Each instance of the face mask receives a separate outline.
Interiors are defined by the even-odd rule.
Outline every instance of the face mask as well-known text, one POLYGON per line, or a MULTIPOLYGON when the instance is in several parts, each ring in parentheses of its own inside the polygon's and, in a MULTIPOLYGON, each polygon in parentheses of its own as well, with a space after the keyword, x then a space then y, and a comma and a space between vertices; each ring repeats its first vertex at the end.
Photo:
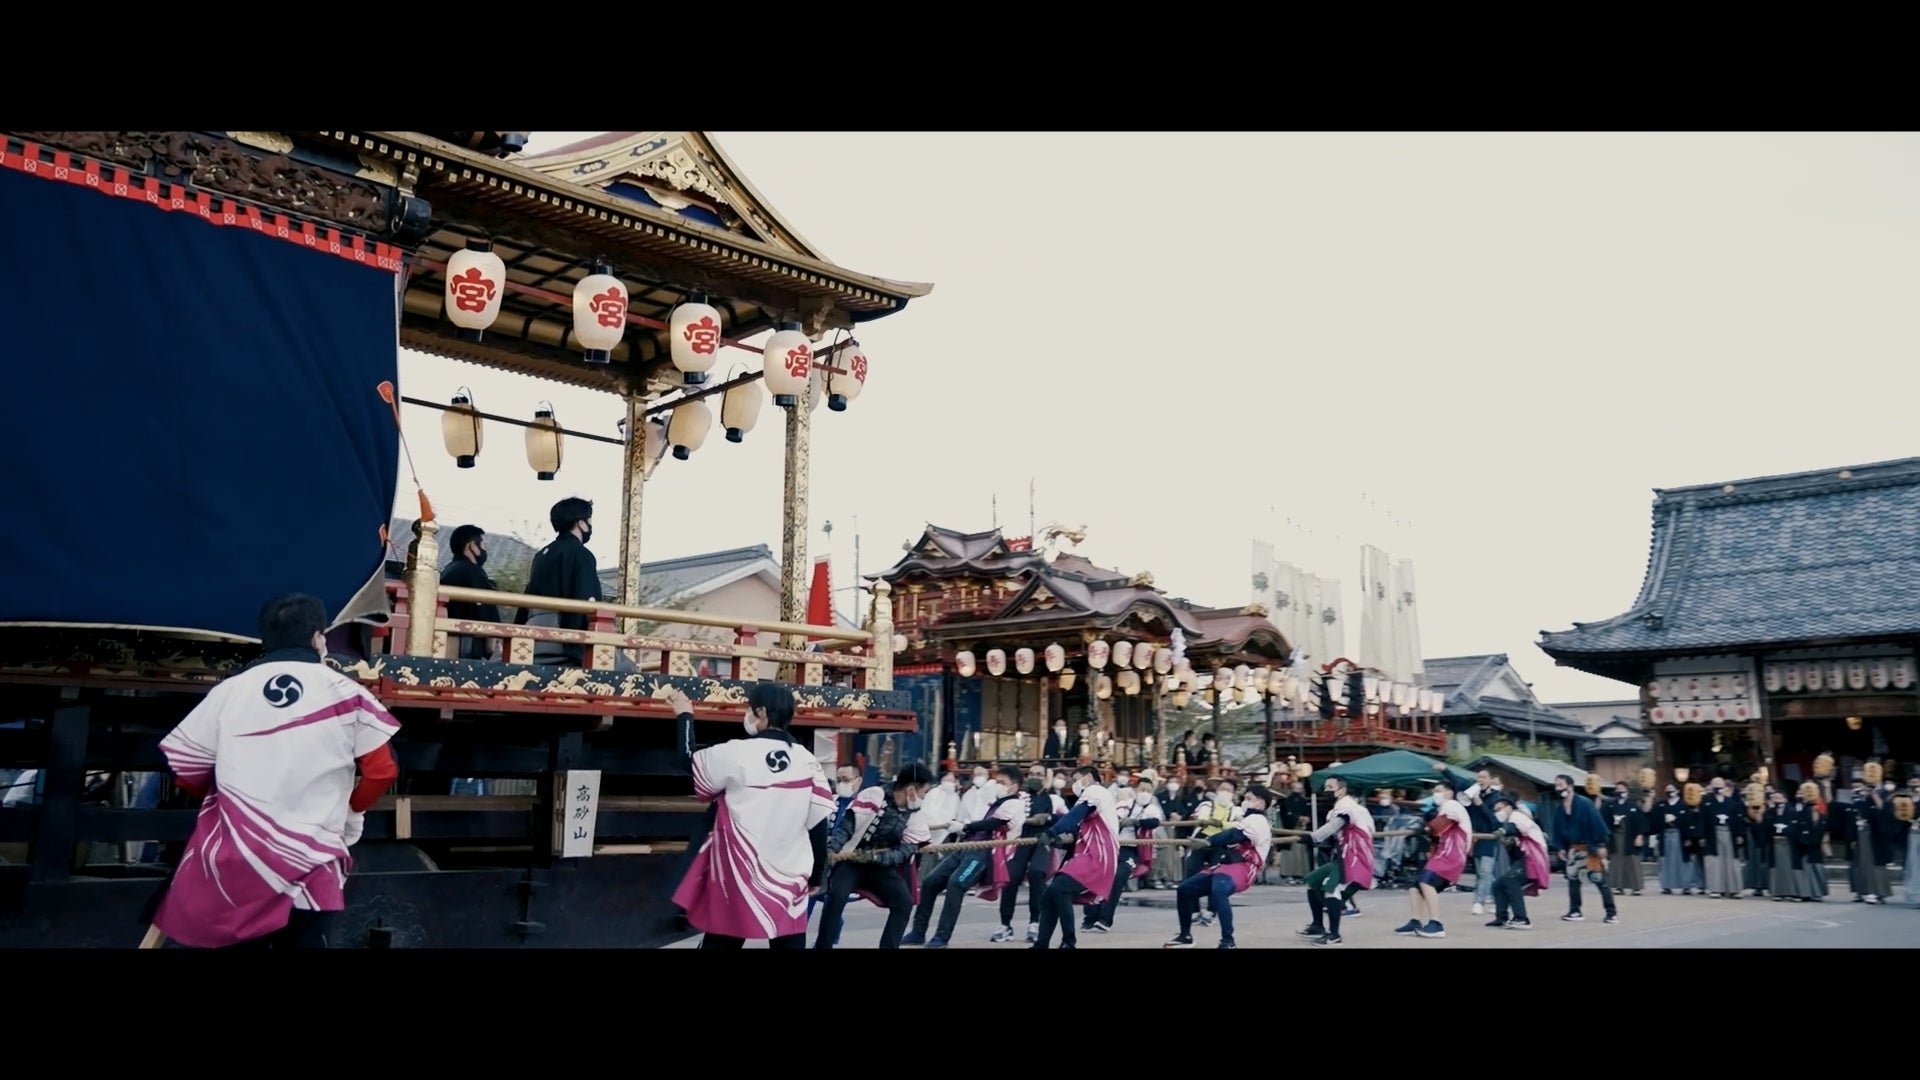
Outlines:
POLYGON ((584 544, 590 543, 593 535, 593 528, 590 523, 583 526, 583 532, 580 540, 584 544))
POLYGON ((1555 797, 1564 799, 1571 794, 1571 789, 1567 788, 1555 788, 1555 797))
POLYGON ((946 789, 953 790, 957 787, 957 781, 953 779, 949 778, 941 780, 941 786, 946 789))
POLYGON ((1077 796, 1081 794, 1087 789, 1088 785, 1084 779, 1076 779, 1072 785, 1072 791, 1077 796))
POLYGON ((920 810, 923 800, 923 794, 916 791, 909 793, 906 805, 907 809, 912 810, 920 810))
POLYGON ((484 566, 488 558, 488 552, 482 548, 476 555, 474 560, 477 566, 484 566))
POLYGON ((1052 782, 1052 786, 1054 790, 1063 790, 1066 786, 1066 782, 1063 778, 1055 777, 1052 782))
POLYGON ((855 786, 853 782, 849 781, 843 781, 838 783, 837 788, 838 795, 845 797, 850 797, 854 794, 855 786))
POLYGON ((1497 820, 1504 824, 1511 819, 1511 810, 1503 808, 1495 812, 1497 820))
POLYGON ((989 780, 989 777, 985 775, 975 775, 973 782, 975 786, 983 786, 987 784, 989 780))
POLYGON ((1138 793, 1138 801, 1143 804, 1150 802, 1154 798, 1152 790, 1148 789, 1138 793))

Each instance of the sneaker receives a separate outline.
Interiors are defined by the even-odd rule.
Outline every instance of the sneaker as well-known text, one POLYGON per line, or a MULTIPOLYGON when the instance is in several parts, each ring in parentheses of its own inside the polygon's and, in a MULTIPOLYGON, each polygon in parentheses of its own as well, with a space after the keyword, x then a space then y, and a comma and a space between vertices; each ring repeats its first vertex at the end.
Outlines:
POLYGON ((948 947, 948 941, 946 938, 937 936, 926 943, 925 948, 930 949, 940 949, 948 947))
POLYGON ((1509 921, 1497 918, 1484 924, 1487 928, 1500 928, 1505 927, 1509 921))
POLYGON ((1416 936, 1423 938, 1440 939, 1446 936, 1444 928, 1440 922, 1430 921, 1416 931, 1416 936))
POLYGON ((1413 934, 1417 934, 1421 928, 1421 924, 1416 920, 1411 920, 1395 929, 1394 933, 1402 935, 1413 934))
POLYGON ((1003 925, 993 934, 990 940, 994 943, 1005 943, 1014 940, 1015 933, 1010 925, 1003 925))
POLYGON ((1237 947, 1234 941, 1231 937, 1223 937, 1220 941, 1217 947, 1223 950, 1231 950, 1237 947))
POLYGON ((1620 920, 1618 914, 1614 913, 1615 914, 1609 914, 1603 919, 1603 923, 1609 925, 1618 924, 1620 920))
POLYGON ((1190 948, 1194 946, 1194 941, 1190 934, 1180 934, 1166 942, 1163 947, 1171 949, 1176 948, 1190 948))
POLYGON ((1311 925, 1306 928, 1296 932, 1298 936, 1313 939, 1328 936, 1325 928, 1320 924, 1316 923, 1311 925))
POLYGON ((1197 925, 1204 927, 1212 926, 1215 917, 1210 913, 1203 913, 1197 916, 1196 921, 1197 925))
POLYGON ((1339 935, 1331 934, 1326 934, 1313 941, 1312 944, 1319 946, 1338 946, 1343 944, 1343 940, 1339 935))
POLYGON ((1472 905, 1471 914, 1476 916, 1484 914, 1485 908, 1483 902, 1476 902, 1472 905))
POLYGON ((1356 918, 1361 917, 1362 913, 1358 908, 1348 908, 1343 911, 1343 918, 1356 918))
POLYGON ((1580 912, 1570 912, 1561 917, 1561 921, 1572 922, 1579 922, 1584 921, 1584 915, 1580 912))
POLYGON ((1099 922, 1094 922, 1082 928, 1087 931, 1102 934, 1111 932, 1112 928, 1111 924, 1099 922))
POLYGON ((1037 923, 1030 923, 1026 931, 1026 940, 1029 942, 1037 942, 1039 939, 1039 933, 1037 923))
POLYGON ((1091 920, 1081 922, 1078 929, 1082 932, 1091 932, 1094 928, 1094 924, 1091 920))
POLYGON ((1507 923, 1505 928, 1512 930, 1530 930, 1532 926, 1529 920, 1523 919, 1514 919, 1507 923))
POLYGON ((901 947, 912 946, 920 946, 925 944, 924 934, 917 931, 913 931, 908 933, 901 938, 900 943, 901 947))

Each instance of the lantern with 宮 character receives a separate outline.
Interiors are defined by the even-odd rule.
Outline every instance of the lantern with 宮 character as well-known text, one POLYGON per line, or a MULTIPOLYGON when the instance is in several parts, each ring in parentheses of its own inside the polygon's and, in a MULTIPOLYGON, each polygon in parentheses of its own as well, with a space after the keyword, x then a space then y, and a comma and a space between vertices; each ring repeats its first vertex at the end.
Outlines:
POLYGON ((828 377, 826 387, 829 408, 833 411, 844 411, 850 403, 858 398, 868 373, 868 360, 862 348, 857 341, 853 341, 834 355, 831 366, 835 369, 828 377))
POLYGON ((1108 661, 1110 653, 1109 645, 1102 639, 1097 639, 1089 644, 1087 648, 1087 662, 1091 671, 1098 671, 1104 668, 1108 661))
POLYGON ((720 312, 707 304, 705 295, 694 294, 688 301, 674 308, 669 317, 669 334, 670 358, 686 385, 697 385, 706 382, 721 343, 721 329, 720 312))
POLYGON ((602 364, 610 362, 611 352, 623 339, 627 322, 628 290, 620 280, 612 275, 609 264, 595 261, 591 274, 576 285, 573 295, 573 336, 584 351, 584 357, 588 362, 602 364))
POLYGON ((533 423, 526 428, 525 445, 528 464, 536 472, 537 480, 552 481, 562 465, 563 437, 554 415, 551 403, 542 402, 542 407, 536 411, 533 423))
POLYGON ((744 435, 753 428, 762 405, 764 393, 756 380, 735 384, 722 394, 721 421, 728 442, 742 443, 744 435))
POLYGON ((1234 685, 1237 690, 1246 690, 1251 688, 1252 683, 1251 666, 1243 664, 1235 667, 1233 671, 1234 685))
POLYGON ((1134 650, 1132 662, 1134 668, 1144 672, 1152 668, 1154 648, 1149 644, 1145 643, 1138 643, 1134 650))
POLYGON ((955 664, 958 675, 963 678, 968 678, 973 676, 976 670, 974 653, 962 650, 955 655, 955 664))
POLYGON ((1047 645, 1044 651, 1044 655, 1046 667, 1049 672, 1059 672, 1065 665, 1065 652, 1063 647, 1057 643, 1047 645))
POLYGON ((471 400, 471 392, 463 387, 457 390, 451 402, 451 407, 442 414, 443 441, 449 454, 454 457, 458 468, 472 468, 484 442, 481 420, 471 400))
POLYGON ((1163 676, 1172 672, 1174 666, 1173 661, 1173 650, 1169 647, 1162 647, 1155 650, 1152 662, 1154 671, 1163 676))
POLYGON ((680 460, 688 459, 691 453, 702 445, 712 423, 712 412, 703 400, 682 401, 673 408, 668 431, 668 435, 674 457, 680 460))
POLYGON ((1016 672, 1021 675, 1031 674, 1034 669, 1035 661, 1035 655, 1032 649, 1024 647, 1016 650, 1014 657, 1014 667, 1016 672))
POLYGON ((1002 676, 1006 669, 1006 656, 1003 650, 996 648, 988 651, 986 657, 986 667, 989 675, 996 677, 1002 676))
POLYGON ((492 251, 491 240, 469 240, 467 248, 452 254, 447 263, 444 296, 446 316, 457 328, 457 335, 460 340, 473 343, 481 342, 483 334, 497 319, 506 290, 506 268, 502 259, 492 251))
POLYGON ((807 391, 812 374, 813 362, 812 345, 797 323, 787 322, 769 338, 763 348, 763 371, 766 384, 776 406, 790 409, 799 404, 800 396, 807 391))
POLYGON ((1111 649, 1111 659, 1116 668, 1125 668, 1129 666, 1132 660, 1133 646, 1131 642, 1123 640, 1112 644, 1111 649))

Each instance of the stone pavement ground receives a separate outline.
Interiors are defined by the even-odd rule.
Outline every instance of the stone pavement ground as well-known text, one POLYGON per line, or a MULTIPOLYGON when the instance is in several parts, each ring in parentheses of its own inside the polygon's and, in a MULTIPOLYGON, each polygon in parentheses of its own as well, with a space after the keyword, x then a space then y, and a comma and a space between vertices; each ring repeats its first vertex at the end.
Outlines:
MULTIPOLYGON (((1421 939, 1392 933, 1410 917, 1406 890, 1364 892, 1357 898, 1364 915, 1342 920, 1343 948, 1456 949, 1503 948, 1920 948, 1920 910, 1909 904, 1857 904, 1843 891, 1818 902, 1774 902, 1764 898, 1729 900, 1653 893, 1617 898, 1621 922, 1608 926, 1594 889, 1583 887, 1583 923, 1560 921, 1567 909, 1566 880, 1557 878, 1551 892, 1528 900, 1533 930, 1517 931, 1484 927, 1493 914, 1471 915, 1472 894, 1441 894, 1444 939, 1421 939)), ((1303 886, 1256 886, 1234 898, 1235 938, 1239 948, 1314 948, 1295 933, 1311 921, 1303 886)), ((1170 889, 1128 893, 1110 933, 1079 933, 1078 949, 1160 949, 1178 928, 1170 889)), ((950 949, 1025 949, 1026 905, 1023 890, 1015 918, 1020 941, 997 945, 988 940, 998 925, 997 906, 968 897, 950 949)), ((848 907, 841 948, 876 948, 886 913, 868 902, 856 901, 848 907)), ((1218 923, 1194 929, 1195 950, 1218 948, 1218 923)), ((817 910, 808 938, 810 947, 820 924, 817 910)), ((697 937, 669 947, 695 948, 697 937)))

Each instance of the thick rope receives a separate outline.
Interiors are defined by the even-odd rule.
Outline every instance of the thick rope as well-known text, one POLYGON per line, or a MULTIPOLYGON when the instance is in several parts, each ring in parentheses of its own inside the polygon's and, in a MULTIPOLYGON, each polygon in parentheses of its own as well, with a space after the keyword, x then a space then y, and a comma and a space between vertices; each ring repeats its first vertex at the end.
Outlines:
MULTIPOLYGON (((1041 842, 1039 837, 1028 838, 968 841, 923 845, 915 854, 945 854, 1013 846, 1030 846, 1041 842)), ((1118 846, 1184 846, 1195 850, 1210 846, 1207 840, 1200 838, 1155 837, 1151 838, 1120 838, 1118 846)), ((828 857, 831 864, 846 861, 871 862, 873 854, 869 849, 849 852, 835 852, 828 857)), ((1216 821, 1196 821, 1175 820, 1160 822, 1155 828, 1175 828, 1222 824, 1216 821)), ((1390 830, 1371 834, 1377 838, 1405 837, 1425 834, 1423 830, 1390 830)), ((1275 837, 1312 837, 1311 830, 1277 829, 1271 831, 1275 837)), ((1073 838, 1063 834, 1052 839, 1055 846, 1071 846, 1073 838)), ((1028 824, 1038 826, 1052 819, 1049 815, 1037 815, 1027 820, 1028 824)), ((1471 834, 1474 841, 1502 839, 1498 834, 1471 834)), ((1120 819, 1121 826, 1136 825, 1136 819, 1120 819)), ((949 823, 944 827, 949 829, 963 823, 949 823)))

